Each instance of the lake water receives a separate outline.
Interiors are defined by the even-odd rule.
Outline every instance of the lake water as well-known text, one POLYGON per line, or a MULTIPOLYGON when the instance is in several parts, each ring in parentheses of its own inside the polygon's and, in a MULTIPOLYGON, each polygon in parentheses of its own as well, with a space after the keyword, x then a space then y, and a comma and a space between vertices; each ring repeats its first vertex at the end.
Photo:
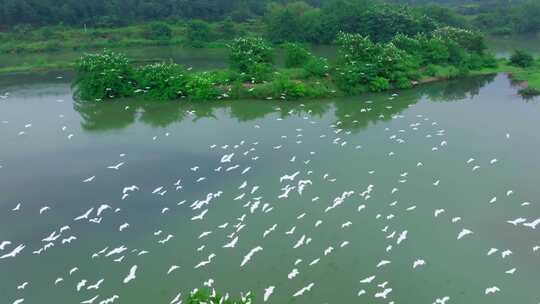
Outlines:
POLYGON ((234 296, 251 289, 261 304, 267 288, 275 286, 268 303, 431 303, 449 296, 447 303, 539 303, 540 227, 534 226, 540 216, 540 137, 537 132, 540 115, 540 100, 523 100, 504 75, 437 83, 401 92, 319 101, 289 102, 265 101, 231 101, 206 103, 133 101, 102 103, 73 102, 69 73, 0 76, 0 258, 0 302, 9 304, 21 298, 26 303, 169 303, 180 293, 182 298, 205 283, 234 296), (124 281, 136 264, 135 279, 124 281), (501 291, 486 295, 486 289, 494 287, 501 291), (20 245, 25 246, 19 254, 10 254, 20 245), (116 295, 116 301, 106 301, 116 295))

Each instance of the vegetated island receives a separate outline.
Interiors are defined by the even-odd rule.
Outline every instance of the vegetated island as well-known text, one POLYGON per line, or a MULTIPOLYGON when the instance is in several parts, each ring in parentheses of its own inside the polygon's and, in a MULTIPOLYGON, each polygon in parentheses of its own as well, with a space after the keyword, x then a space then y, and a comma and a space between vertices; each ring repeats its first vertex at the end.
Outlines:
POLYGON ((337 48, 337 60, 333 65, 325 58, 314 56, 301 44, 287 43, 282 45, 285 51, 285 68, 275 68, 274 63, 274 47, 268 41, 258 37, 238 38, 228 45, 230 69, 199 72, 191 71, 175 63, 157 63, 145 65, 135 65, 125 55, 108 50, 98 53, 85 55, 74 64, 77 74, 75 85, 77 98, 87 101, 103 101, 117 98, 140 97, 156 100, 170 100, 185 99, 195 101, 233 99, 273 99, 292 100, 304 98, 321 98, 410 88, 418 84, 476 74, 494 73, 508 70, 516 80, 528 81, 521 91, 524 96, 537 95, 540 91, 538 62, 531 56, 520 51, 513 55, 508 63, 499 61, 487 51, 483 35, 477 32, 453 27, 441 27, 429 33, 422 33, 411 36, 397 34, 388 42, 374 42, 369 38, 360 34, 338 33, 336 40, 337 48))

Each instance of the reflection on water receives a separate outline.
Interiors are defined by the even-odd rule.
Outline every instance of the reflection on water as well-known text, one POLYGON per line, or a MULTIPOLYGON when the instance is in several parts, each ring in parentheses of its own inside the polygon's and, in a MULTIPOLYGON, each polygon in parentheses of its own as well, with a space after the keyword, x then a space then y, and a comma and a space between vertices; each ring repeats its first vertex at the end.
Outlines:
POLYGON ((249 101, 217 101, 196 103, 186 102, 161 102, 138 100, 129 100, 100 103, 76 101, 74 107, 83 119, 82 124, 83 129, 96 132, 117 129, 123 129, 136 122, 141 122, 154 127, 165 127, 173 123, 177 123, 187 119, 194 121, 204 118, 210 118, 217 119, 215 111, 222 111, 240 122, 247 122, 263 118, 272 113, 278 113, 281 118, 286 118, 292 115, 300 117, 307 114, 321 117, 335 106, 336 119, 343 123, 342 127, 348 130, 357 131, 365 128, 371 123, 375 123, 380 120, 387 121, 391 119, 392 115, 398 114, 424 97, 434 101, 454 101, 461 100, 478 95, 481 88, 493 80, 496 75, 465 78, 461 80, 447 81, 400 92, 398 99, 390 106, 381 101, 385 100, 393 93, 364 95, 360 97, 354 97, 342 98, 331 102, 319 100, 296 102, 262 101, 257 100, 249 101))

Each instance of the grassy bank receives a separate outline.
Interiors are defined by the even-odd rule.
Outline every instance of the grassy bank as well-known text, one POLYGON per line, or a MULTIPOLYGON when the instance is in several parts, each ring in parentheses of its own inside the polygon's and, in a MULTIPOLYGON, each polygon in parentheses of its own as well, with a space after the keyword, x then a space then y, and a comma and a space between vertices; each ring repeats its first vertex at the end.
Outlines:
POLYGON ((170 45, 204 47, 211 48, 222 47, 235 36, 247 33, 257 33, 262 31, 259 24, 252 22, 230 22, 226 21, 207 23, 176 21, 178 22, 150 22, 127 26, 109 28, 105 27, 95 28, 88 28, 57 26, 49 26, 37 28, 22 27, 6 32, 0 32, 0 53, 40 53, 67 50, 91 50, 107 48, 170 45))
POLYGON ((520 89, 520 94, 526 97, 540 96, 540 59, 535 60, 529 67, 521 67, 511 64, 509 60, 505 59, 500 59, 497 67, 493 68, 485 68, 471 72, 475 75, 481 75, 499 73, 505 73, 509 75, 511 79, 520 89))

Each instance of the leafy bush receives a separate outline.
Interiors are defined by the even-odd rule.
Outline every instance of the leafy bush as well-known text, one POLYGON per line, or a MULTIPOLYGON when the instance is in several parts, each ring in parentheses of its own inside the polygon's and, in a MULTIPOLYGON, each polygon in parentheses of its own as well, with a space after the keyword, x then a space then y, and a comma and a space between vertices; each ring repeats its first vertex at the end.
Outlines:
POLYGON ((172 35, 172 29, 167 24, 159 22, 155 23, 152 23, 149 28, 148 35, 149 33, 150 38, 158 40, 167 40, 171 39, 172 35))
POLYGON ((330 69, 329 64, 326 58, 320 57, 311 56, 307 62, 305 64, 303 68, 305 73, 305 77, 316 77, 320 78, 328 76, 329 72, 330 69))
POLYGON ((296 43, 287 43, 283 46, 285 50, 285 66, 288 68, 299 67, 307 63, 307 62, 312 56, 310 52, 304 47, 296 43))
POLYGON ((483 53, 487 48, 484 37, 481 33, 474 31, 459 28, 451 27, 443 27, 438 29, 433 32, 433 36, 443 39, 448 39, 453 41, 466 50, 470 52, 483 53))
POLYGON ((251 78, 255 82, 263 80, 272 69, 273 55, 273 49, 266 41, 261 38, 246 37, 248 38, 237 38, 228 46, 230 52, 229 59, 231 68, 244 74, 247 78, 251 78))
POLYGON ((187 84, 189 79, 187 73, 183 67, 179 65, 170 63, 157 63, 159 64, 146 65, 136 70, 135 77, 137 81, 139 89, 136 92, 142 93, 146 96, 160 100, 170 100, 187 96, 187 84))
POLYGON ((196 101, 206 101, 215 99, 219 95, 219 91, 214 83, 211 75, 206 73, 202 73, 191 76, 186 85, 187 94, 190 99, 196 101))
POLYGON ((231 18, 226 18, 226 19, 219 23, 218 30, 220 34, 223 38, 229 39, 234 37, 237 33, 236 29, 235 24, 231 18))
POLYGON ((270 80, 272 77, 273 68, 270 64, 264 63, 256 63, 249 66, 246 72, 241 74, 241 81, 248 81, 252 83, 259 83, 270 80))
POLYGON ((416 59, 405 51, 398 48, 392 43, 374 43, 367 37, 362 36, 358 34, 350 34, 340 33, 337 41, 339 45, 339 53, 335 76, 338 86, 343 90, 350 93, 363 92, 365 89, 379 91, 381 87, 385 87, 387 83, 381 79, 388 81, 388 88, 398 81, 402 87, 407 81, 418 77, 418 64, 416 59))
POLYGON ((84 100, 100 100, 109 98, 133 96, 135 87, 134 82, 134 71, 128 59, 122 54, 116 53, 105 49, 102 53, 96 54, 86 54, 77 61, 75 66, 78 76, 76 83, 78 96, 84 100))
POLYGON ((389 89, 390 88, 390 84, 388 80, 388 79, 381 77, 376 77, 376 78, 371 81, 370 80, 369 87, 370 91, 375 92, 381 92, 389 89))
POLYGON ((538 96, 540 96, 540 90, 535 88, 530 87, 526 87, 519 90, 519 94, 525 98, 525 99, 532 98, 538 96))
POLYGON ((193 47, 201 48, 205 44, 210 41, 211 37, 211 29, 208 23, 204 21, 200 20, 193 20, 187 24, 186 34, 187 42, 193 47))
POLYGON ((271 83, 272 90, 275 95, 278 95, 284 99, 298 99, 306 96, 306 92, 307 90, 304 84, 298 81, 295 81, 283 76, 279 76, 273 81, 271 83))
POLYGON ((427 75, 443 79, 452 79, 456 78, 460 76, 463 76, 466 71, 455 66, 449 65, 445 66, 435 65, 430 65, 426 67, 426 72, 425 70, 426 75, 427 75))
POLYGON ((510 58, 510 64, 516 66, 524 68, 532 66, 534 62, 534 60, 533 56, 522 50, 516 50, 512 55, 510 58))

